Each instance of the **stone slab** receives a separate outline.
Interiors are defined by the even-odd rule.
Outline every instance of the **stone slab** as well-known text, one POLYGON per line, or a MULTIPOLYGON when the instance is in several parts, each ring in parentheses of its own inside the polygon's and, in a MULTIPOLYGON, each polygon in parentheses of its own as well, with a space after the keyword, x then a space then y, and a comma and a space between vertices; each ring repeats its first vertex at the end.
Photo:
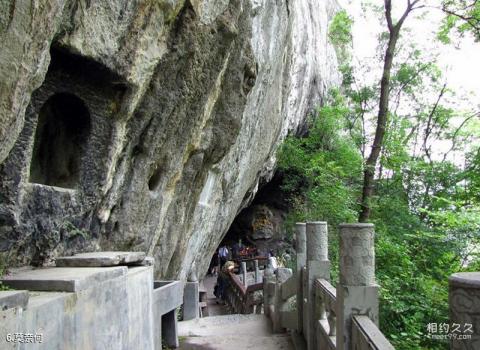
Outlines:
POLYGON ((144 260, 138 263, 138 265, 145 266, 154 266, 155 262, 155 259, 153 257, 147 256, 144 260))
POLYGON ((56 258, 56 267, 106 267, 124 265, 141 264, 145 259, 147 255, 143 252, 128 252, 108 251, 103 252, 94 252, 77 254, 73 256, 63 257, 56 258))
POLYGON ((76 268, 59 267, 53 268, 46 268, 24 271, 4 277, 2 281, 5 285, 13 288, 40 291, 50 291, 73 292, 81 291, 105 281, 127 274, 128 268, 120 266, 118 267, 94 268, 88 268, 84 267, 76 268))
POLYGON ((26 309, 29 299, 29 295, 28 291, 0 291, 0 310, 6 310, 11 308, 20 307, 26 309))

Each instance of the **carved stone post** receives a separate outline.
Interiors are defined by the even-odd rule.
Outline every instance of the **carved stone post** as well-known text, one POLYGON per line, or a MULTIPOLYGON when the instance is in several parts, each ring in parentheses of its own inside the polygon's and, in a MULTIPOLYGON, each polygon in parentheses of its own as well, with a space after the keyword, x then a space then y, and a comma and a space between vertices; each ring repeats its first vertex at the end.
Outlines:
POLYGON ((307 295, 308 307, 306 311, 308 314, 308 323, 304 329, 304 334, 306 330, 308 350, 316 350, 317 346, 316 341, 316 328, 318 321, 316 318, 316 310, 314 290, 314 280, 320 278, 330 280, 330 263, 328 259, 328 231, 326 222, 307 222, 306 225, 307 271, 307 295))
POLYGON ((184 290, 183 316, 183 320, 188 320, 195 319, 199 318, 199 282, 197 281, 195 282, 186 282, 184 290))
POLYGON ((478 315, 480 315, 480 272, 465 272, 463 273, 456 273, 450 276, 449 281, 449 294, 450 334, 457 337, 457 339, 452 338, 450 348, 455 350, 464 349, 480 349, 480 319, 478 315), (469 339, 458 339, 461 336, 463 338, 466 336, 471 338, 469 339))
POLYGON ((263 295, 264 313, 267 317, 271 317, 270 311, 273 304, 274 303, 273 298, 274 291, 271 291, 272 287, 271 287, 276 279, 276 278, 270 266, 269 266, 264 270, 263 283, 263 295))
POLYGON ((282 333, 286 331, 282 323, 282 312, 285 312, 286 304, 282 297, 282 284, 289 279, 292 275, 292 270, 288 268, 278 268, 275 273, 276 275, 276 279, 274 297, 274 314, 272 318, 273 330, 274 333, 282 333))
POLYGON ((301 333, 303 332, 303 319, 304 321, 303 302, 304 299, 303 294, 303 279, 302 275, 303 269, 306 265, 306 223, 296 223, 295 227, 296 239, 296 267, 297 289, 297 301, 298 323, 298 332, 301 333))
POLYGON ((378 286, 375 282, 374 228, 374 224, 362 223, 357 224, 344 224, 340 225, 340 244, 339 257, 340 279, 337 289, 337 349, 342 350, 348 350, 353 348, 351 342, 352 315, 367 315, 378 327, 378 286))

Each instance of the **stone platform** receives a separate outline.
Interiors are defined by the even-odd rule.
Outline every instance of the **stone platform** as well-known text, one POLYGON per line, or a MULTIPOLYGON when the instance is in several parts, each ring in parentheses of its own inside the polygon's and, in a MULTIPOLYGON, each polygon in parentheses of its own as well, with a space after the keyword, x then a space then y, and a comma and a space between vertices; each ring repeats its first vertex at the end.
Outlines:
POLYGON ((79 267, 71 268, 62 267, 34 269, 12 274, 5 277, 2 282, 9 287, 17 289, 23 289, 35 291, 79 292, 95 285, 99 283, 126 275, 128 270, 127 267, 120 266, 118 267, 94 268, 79 267))

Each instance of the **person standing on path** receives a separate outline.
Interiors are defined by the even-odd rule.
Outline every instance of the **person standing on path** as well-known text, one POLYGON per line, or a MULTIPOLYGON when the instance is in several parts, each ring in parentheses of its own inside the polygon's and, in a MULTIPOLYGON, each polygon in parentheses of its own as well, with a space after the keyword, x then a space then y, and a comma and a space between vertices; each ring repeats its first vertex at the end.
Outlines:
POLYGON ((221 269, 226 262, 227 262, 229 253, 228 248, 224 245, 219 248, 218 255, 220 262, 220 267, 221 269))

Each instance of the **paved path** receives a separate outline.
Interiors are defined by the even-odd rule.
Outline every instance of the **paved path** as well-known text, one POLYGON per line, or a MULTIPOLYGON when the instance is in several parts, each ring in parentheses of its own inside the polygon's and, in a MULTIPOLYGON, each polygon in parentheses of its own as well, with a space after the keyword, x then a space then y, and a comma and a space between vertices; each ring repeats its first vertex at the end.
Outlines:
POLYGON ((229 314, 226 306, 219 304, 217 304, 217 300, 213 293, 217 278, 216 276, 207 275, 203 281, 204 286, 207 291, 207 298, 208 312, 209 316, 213 316, 224 315, 229 314))
POLYGON ((263 315, 258 315, 254 314, 244 315, 235 314, 231 315, 213 316, 189 321, 179 322, 180 349, 185 350, 275 350, 293 350, 294 347, 288 334, 272 334, 270 324, 267 318, 263 315))

